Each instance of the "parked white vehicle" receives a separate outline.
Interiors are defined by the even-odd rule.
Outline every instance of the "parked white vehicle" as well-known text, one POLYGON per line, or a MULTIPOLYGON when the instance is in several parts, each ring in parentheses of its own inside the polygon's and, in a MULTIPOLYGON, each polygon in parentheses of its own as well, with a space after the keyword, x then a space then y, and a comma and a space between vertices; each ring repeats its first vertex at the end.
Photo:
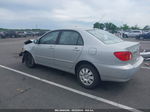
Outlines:
POLYGON ((132 30, 128 32, 124 32, 124 37, 136 37, 142 34, 142 31, 140 30, 132 30))

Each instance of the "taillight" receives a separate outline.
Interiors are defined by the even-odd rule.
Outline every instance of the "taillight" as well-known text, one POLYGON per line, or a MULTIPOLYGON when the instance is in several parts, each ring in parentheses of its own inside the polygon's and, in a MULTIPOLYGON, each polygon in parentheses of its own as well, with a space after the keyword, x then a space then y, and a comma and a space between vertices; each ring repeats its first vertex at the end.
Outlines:
POLYGON ((120 52, 114 52, 114 54, 119 60, 124 61, 128 61, 132 59, 132 53, 128 51, 122 51, 120 52))

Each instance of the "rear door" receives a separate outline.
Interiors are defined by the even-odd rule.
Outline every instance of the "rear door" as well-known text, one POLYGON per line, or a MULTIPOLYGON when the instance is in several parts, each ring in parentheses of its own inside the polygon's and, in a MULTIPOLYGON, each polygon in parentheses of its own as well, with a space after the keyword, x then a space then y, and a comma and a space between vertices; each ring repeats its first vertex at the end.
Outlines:
POLYGON ((57 45, 55 46, 55 50, 54 54, 55 62, 54 62, 56 67, 60 69, 67 70, 71 68, 72 68, 73 64, 80 55, 82 51, 83 45, 83 40, 81 36, 78 32, 70 30, 64 30, 66 31, 61 31, 60 37, 59 37, 57 45))
POLYGON ((59 34, 59 31, 54 31, 49 33, 48 33, 39 39, 39 43, 34 46, 32 50, 36 61, 39 65, 40 64, 48 66, 53 66, 54 64, 53 56, 54 56, 55 45, 59 34))

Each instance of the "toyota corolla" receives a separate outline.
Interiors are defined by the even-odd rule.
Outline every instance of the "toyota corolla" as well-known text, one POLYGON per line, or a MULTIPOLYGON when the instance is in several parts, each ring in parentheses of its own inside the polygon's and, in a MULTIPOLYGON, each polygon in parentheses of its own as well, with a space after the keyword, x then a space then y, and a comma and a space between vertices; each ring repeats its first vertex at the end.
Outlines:
POLYGON ((39 38, 34 40, 31 42, 28 41, 24 46, 23 58, 22 60, 26 65, 28 67, 33 67, 38 64, 69 72, 76 75, 81 85, 86 88, 93 88, 97 86, 101 81, 117 81, 122 82, 127 81, 132 78, 134 74, 138 71, 144 59, 140 55, 139 50, 140 44, 136 42, 131 42, 125 41, 114 35, 105 31, 97 29, 62 29, 58 30, 50 31, 39 38))

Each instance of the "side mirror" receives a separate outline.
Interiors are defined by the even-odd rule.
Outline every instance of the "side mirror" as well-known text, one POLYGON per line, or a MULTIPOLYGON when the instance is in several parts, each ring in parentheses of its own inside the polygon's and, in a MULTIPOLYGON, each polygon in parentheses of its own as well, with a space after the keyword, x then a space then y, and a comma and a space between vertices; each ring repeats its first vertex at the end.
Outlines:
POLYGON ((33 41, 29 39, 30 40, 25 41, 24 44, 26 45, 32 43, 33 41))
POLYGON ((39 44, 39 39, 35 39, 33 42, 33 43, 38 44, 39 44))

